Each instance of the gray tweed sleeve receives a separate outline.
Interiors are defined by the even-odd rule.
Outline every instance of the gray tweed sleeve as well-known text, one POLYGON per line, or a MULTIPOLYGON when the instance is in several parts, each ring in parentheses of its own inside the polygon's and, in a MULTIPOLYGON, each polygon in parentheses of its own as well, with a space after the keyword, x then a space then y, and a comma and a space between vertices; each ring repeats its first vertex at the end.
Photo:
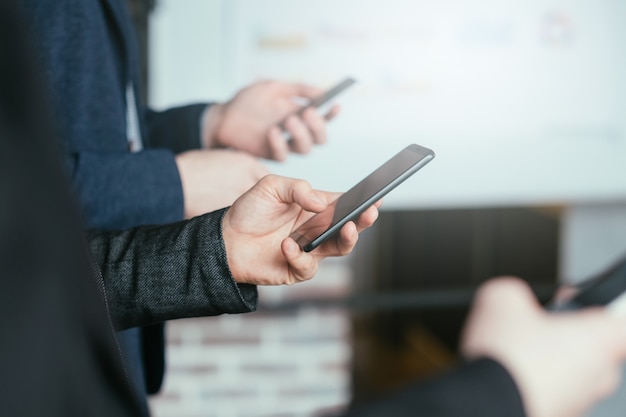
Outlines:
POLYGON ((258 298, 256 285, 236 284, 228 267, 221 228, 223 216, 227 209, 223 209, 188 220, 163 226, 147 226, 114 232, 88 231, 88 239, 95 263, 102 276, 109 311, 114 327, 119 330, 131 327, 180 318, 249 312, 256 309, 258 298))

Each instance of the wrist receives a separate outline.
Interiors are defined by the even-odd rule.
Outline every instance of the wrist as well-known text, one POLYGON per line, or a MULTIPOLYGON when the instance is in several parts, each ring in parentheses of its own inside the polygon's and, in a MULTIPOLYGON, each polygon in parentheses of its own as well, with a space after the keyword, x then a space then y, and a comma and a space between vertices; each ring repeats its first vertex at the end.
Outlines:
POLYGON ((215 104, 207 106, 201 117, 201 143, 203 148, 208 149, 221 147, 218 137, 218 133, 223 119, 224 109, 223 104, 215 103, 215 104))
POLYGON ((222 239, 226 255, 227 264, 233 279, 237 284, 246 283, 241 280, 240 274, 238 268, 237 258, 234 254, 237 248, 234 242, 236 238, 230 225, 230 218, 232 207, 227 207, 223 216, 221 227, 222 239))

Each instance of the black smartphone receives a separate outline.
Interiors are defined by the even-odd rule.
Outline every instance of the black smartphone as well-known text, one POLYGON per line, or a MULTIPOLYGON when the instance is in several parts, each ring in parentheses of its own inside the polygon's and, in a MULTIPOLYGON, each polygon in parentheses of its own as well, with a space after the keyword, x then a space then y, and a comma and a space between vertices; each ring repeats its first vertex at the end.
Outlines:
MULTIPOLYGON (((321 95, 312 100, 301 108, 294 114, 301 115, 307 108, 315 108, 324 114, 330 109, 330 105, 333 105, 332 100, 338 95, 357 82, 354 78, 348 77, 326 91, 321 95), (327 105, 328 109, 322 107, 327 105)), ((284 128, 284 121, 279 124, 283 130, 283 135, 287 141, 291 141, 292 139, 290 134, 284 128)))
POLYGON ((335 234, 345 224, 349 221, 354 220, 364 211, 432 160, 435 155, 432 150, 415 144, 411 144, 402 150, 370 174, 328 206, 324 211, 316 214, 296 229, 290 235, 306 253, 311 251, 335 234))
POLYGON ((548 305, 548 309, 553 311, 574 310, 594 306, 604 306, 621 314, 626 313, 626 256, 624 256, 604 271, 590 278, 575 286, 576 294, 570 299, 564 302, 558 303, 552 303, 548 305))

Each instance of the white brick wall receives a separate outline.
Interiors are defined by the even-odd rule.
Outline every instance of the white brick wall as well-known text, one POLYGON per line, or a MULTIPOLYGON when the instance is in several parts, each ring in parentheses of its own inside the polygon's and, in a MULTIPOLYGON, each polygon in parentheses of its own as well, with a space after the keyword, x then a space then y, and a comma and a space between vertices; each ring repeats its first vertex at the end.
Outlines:
MULTIPOLYGON (((311 306, 289 311, 261 311, 249 314, 172 321, 167 324, 167 371, 162 392, 151 398, 150 404, 154 417, 208 417, 311 416, 325 409, 340 407, 346 404, 349 398, 349 388, 351 352, 349 323, 346 311, 338 309, 319 309, 311 306)), ((349 291, 351 278, 345 259, 330 259, 323 262, 317 275, 312 281, 287 287, 266 287, 260 289, 260 302, 273 305, 283 302, 310 298, 343 296, 349 291)))

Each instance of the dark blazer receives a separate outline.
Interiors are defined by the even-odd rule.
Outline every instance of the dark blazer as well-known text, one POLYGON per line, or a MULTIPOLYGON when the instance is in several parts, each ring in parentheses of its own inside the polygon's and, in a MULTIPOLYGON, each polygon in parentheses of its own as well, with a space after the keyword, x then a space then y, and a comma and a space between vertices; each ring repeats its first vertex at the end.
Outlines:
POLYGON ((35 68, 27 52, 31 50, 20 25, 14 0, 0 1, 0 192, 2 199, 0 206, 0 324, 8 336, 0 342, 0 414, 8 416, 139 416, 139 402, 133 396, 120 359, 108 319, 103 313, 105 308, 103 294, 93 276, 78 217, 54 139, 42 98, 41 89, 33 73, 35 68))
POLYGON ((116 330, 186 317, 212 316, 227 313, 239 313, 250 312, 256 309, 258 297, 256 285, 236 284, 229 270, 221 229, 222 218, 226 208, 188 220, 161 226, 144 226, 124 231, 90 231, 87 235, 96 268, 103 280, 108 302, 109 314, 116 330))
MULTIPOLYGON (((125 0, 19 0, 27 23, 32 30, 41 70, 48 83, 50 102, 58 129, 57 136, 62 139, 64 159, 87 226, 102 229, 122 229, 145 224, 164 224, 182 219, 184 211, 183 191, 174 158, 175 153, 200 147, 199 119, 208 104, 198 104, 157 112, 146 109, 140 101, 139 54, 134 30, 125 0), (131 81, 134 88, 144 151, 130 153, 127 136, 126 89, 131 81)), ((164 368, 164 325, 155 325, 139 331, 133 330, 119 335, 123 351, 128 355, 131 373, 138 391, 158 392, 162 381, 164 368), (146 363, 145 369, 147 387, 143 387, 143 371, 140 354, 146 363)))
POLYGON ((55 119, 58 123, 64 147, 65 161, 79 199, 88 226, 103 229, 120 229, 145 224, 162 224, 183 219, 183 200, 182 189, 173 153, 200 147, 199 119, 207 104, 192 105, 161 112, 148 111, 139 101, 139 54, 133 26, 124 0, 19 0, 36 35, 35 40, 45 78, 50 81, 49 85, 55 119), (131 79, 135 88, 139 119, 145 150, 131 154, 127 141, 126 88, 131 79))

